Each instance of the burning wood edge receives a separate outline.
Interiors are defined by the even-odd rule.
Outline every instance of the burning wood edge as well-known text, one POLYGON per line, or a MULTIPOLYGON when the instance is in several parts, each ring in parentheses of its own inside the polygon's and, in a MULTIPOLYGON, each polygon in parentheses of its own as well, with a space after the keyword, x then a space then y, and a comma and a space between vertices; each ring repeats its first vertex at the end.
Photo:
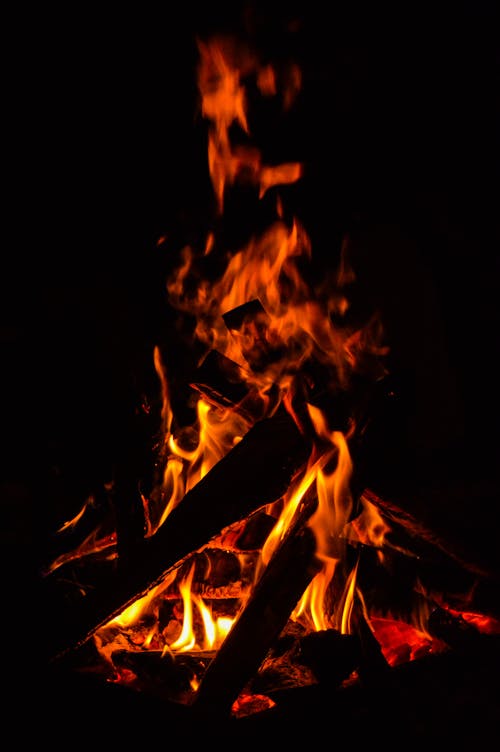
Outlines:
POLYGON ((222 530, 260 508, 279 499, 286 491, 294 475, 307 462, 311 449, 311 443, 299 430, 290 414, 282 406, 270 417, 257 422, 236 446, 212 468, 184 497, 155 535, 143 541, 133 556, 129 557, 118 567, 111 583, 87 595, 83 601, 72 605, 71 609, 59 614, 48 635, 49 660, 57 660, 84 643, 102 626, 118 615, 133 602, 146 594, 165 577, 166 573, 188 555, 205 545, 222 530))
POLYGON ((459 610, 472 610, 497 619, 500 615, 498 599, 498 575, 457 554, 453 543, 442 538, 423 525, 407 511, 368 488, 364 488, 361 498, 376 506, 397 536, 407 538, 403 549, 393 545, 390 540, 385 541, 383 547, 385 555, 399 561, 406 560, 407 564, 403 569, 411 569, 433 594, 432 599, 437 599, 436 605, 442 605, 441 597, 444 597, 447 607, 455 607, 459 610))
POLYGON ((191 707, 197 715, 215 717, 229 717, 232 706, 247 683, 257 671, 269 650, 285 626, 293 609, 305 590, 320 568, 315 556, 316 542, 314 534, 305 524, 315 505, 310 502, 305 503, 281 544, 271 559, 248 601, 204 675, 200 686, 191 707))
POLYGON ((452 543, 445 540, 420 522, 406 510, 378 494, 369 488, 365 488, 361 496, 378 508, 390 522, 393 522, 405 529, 408 534, 414 539, 418 539, 436 550, 440 551, 462 568, 480 577, 488 578, 492 576, 491 572, 470 559, 466 559, 455 551, 452 543))

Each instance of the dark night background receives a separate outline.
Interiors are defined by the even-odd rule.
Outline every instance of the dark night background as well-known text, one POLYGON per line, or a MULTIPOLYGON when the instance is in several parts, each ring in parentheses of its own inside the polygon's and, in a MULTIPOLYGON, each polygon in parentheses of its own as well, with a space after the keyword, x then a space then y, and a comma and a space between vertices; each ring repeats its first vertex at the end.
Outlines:
MULTIPOLYGON (((374 480, 383 490, 415 496, 415 509, 439 504, 459 540, 474 558, 494 570, 498 565, 498 310, 499 282, 498 43, 492 2, 462 2, 441 10, 438 4, 404 4, 404 11, 374 4, 297 3, 253 4, 254 31, 263 49, 302 64, 304 86, 284 131, 279 120, 265 137, 269 155, 305 161, 304 186, 290 196, 312 239, 319 263, 328 265, 345 231, 353 237, 360 289, 383 311, 392 345, 391 363, 401 391, 395 426, 382 432, 387 443, 373 459, 374 480), (302 21, 296 32, 287 31, 287 18, 302 21)), ((125 7, 110 18, 89 10, 58 15, 30 63, 33 92, 26 124, 32 156, 24 177, 30 198, 26 228, 19 227, 14 257, 9 256, 2 297, 2 348, 5 355, 4 426, 6 430, 2 484, 2 526, 8 560, 27 572, 42 559, 54 525, 60 524, 61 500, 49 497, 55 475, 68 497, 69 518, 94 483, 99 483, 130 446, 129 406, 137 391, 150 386, 152 345, 172 323, 163 310, 165 260, 155 242, 160 235, 189 239, 205 230, 208 216, 204 126, 197 113, 195 33, 238 29, 240 5, 189 4, 157 14, 125 7)))

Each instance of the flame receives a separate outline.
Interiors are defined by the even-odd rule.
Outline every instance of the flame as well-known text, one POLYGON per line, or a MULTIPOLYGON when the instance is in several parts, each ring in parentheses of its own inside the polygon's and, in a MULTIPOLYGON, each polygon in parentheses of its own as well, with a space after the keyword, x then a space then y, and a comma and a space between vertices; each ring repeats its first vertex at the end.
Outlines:
MULTIPOLYGON (((270 64, 261 64, 255 52, 230 37, 219 36, 206 40, 198 39, 199 60, 198 71, 198 87, 201 99, 201 113, 210 123, 208 138, 208 166, 220 214, 223 210, 226 185, 233 185, 238 179, 259 185, 259 198, 275 185, 297 182, 303 168, 297 163, 275 166, 262 165, 260 151, 251 144, 234 143, 230 134, 231 129, 239 127, 248 140, 250 135, 248 116, 248 96, 243 80, 253 76, 260 92, 265 96, 274 96, 278 93, 276 72, 270 64)), ((300 69, 295 65, 290 67, 288 84, 283 102, 284 109, 290 108, 301 85, 300 69)))
POLYGON ((169 646, 171 650, 190 650, 196 645, 196 639, 193 630, 193 616, 191 592, 191 586, 194 570, 194 565, 192 565, 187 578, 180 582, 179 588, 184 607, 184 616, 181 633, 176 641, 169 646))
POLYGON ((173 418, 165 367, 161 360, 159 349, 155 348, 155 365, 162 387, 162 409, 163 445, 160 458, 163 463, 163 476, 161 482, 153 491, 149 497, 142 496, 146 522, 145 538, 153 535, 184 496, 229 450, 239 442, 249 428, 249 422, 237 412, 218 408, 203 399, 199 399, 196 406, 197 418, 195 425, 191 426, 189 432, 184 428, 175 431, 172 426, 173 418))
MULTIPOLYGON (((308 522, 316 537, 316 555, 322 566, 291 617, 318 631, 333 626, 348 633, 356 585, 356 569, 343 574, 343 592, 334 611, 331 606, 331 588, 343 560, 346 541, 342 534, 354 507, 350 492, 352 465, 348 442, 355 425, 352 419, 345 432, 329 428, 329 416, 306 398, 309 427, 304 426, 304 417, 294 413, 295 394, 315 392, 314 377, 308 374, 308 363, 321 364, 324 390, 348 390, 352 375, 363 366, 368 353, 378 359, 385 352, 377 319, 360 328, 339 323, 350 308, 344 289, 356 279, 348 261, 348 242, 342 245, 338 272, 313 285, 302 272, 312 257, 311 240, 298 218, 287 219, 282 198, 276 191, 276 217, 262 233, 254 235, 239 249, 227 250, 222 272, 217 278, 203 276, 201 261, 220 252, 215 232, 209 231, 201 252, 187 245, 180 252, 178 265, 165 282, 170 306, 195 318, 193 338, 203 349, 200 366, 209 352, 218 352, 239 368, 241 378, 260 399, 263 415, 270 414, 283 402, 302 430, 312 430, 314 447, 307 466, 270 511, 278 520, 263 546, 255 573, 256 582, 303 505, 315 501, 316 507, 308 522)), ((226 190, 238 180, 253 186, 260 201, 272 190, 296 183, 304 175, 302 163, 267 164, 252 139, 248 87, 251 77, 263 97, 282 97, 283 110, 291 107, 301 87, 301 72, 297 65, 279 68, 261 62, 255 53, 226 36, 198 41, 199 63, 197 74, 201 114, 208 126, 208 168, 219 213, 223 212, 226 190)), ((192 426, 177 426, 169 388, 168 365, 157 346, 152 354, 161 392, 161 437, 159 444, 156 481, 150 494, 142 493, 146 538, 154 535, 182 499, 248 431, 254 421, 237 408, 218 407, 203 395, 196 400, 196 419, 192 426)), ((158 645, 170 653, 216 648, 231 628, 233 618, 214 619, 210 608, 193 589, 194 564, 188 575, 177 584, 182 605, 182 623, 174 638, 169 632, 160 634, 156 626, 141 629, 141 621, 155 613, 167 587, 177 581, 174 569, 160 588, 135 602, 99 633, 99 649, 109 651, 109 630, 120 632, 133 626, 139 630, 138 641, 142 647, 158 645)), ((167 235, 161 235, 157 246, 167 248, 167 235)))
POLYGON ((87 499, 79 512, 71 519, 67 521, 60 526, 57 531, 58 533, 62 532, 66 530, 72 529, 77 526, 78 522, 82 519, 84 514, 88 507, 92 505, 94 501, 94 499, 92 495, 87 498, 87 499))
POLYGON ((194 563, 190 569, 188 575, 178 584, 183 603, 183 617, 181 633, 175 641, 167 645, 165 650, 176 652, 183 652, 197 650, 206 650, 218 648, 232 627, 235 619, 223 618, 213 619, 212 612, 200 596, 192 593, 192 584, 194 572, 194 563), (193 608, 196 607, 200 615, 203 627, 201 639, 195 634, 193 608))
POLYGON ((361 513, 347 525, 344 531, 345 538, 350 541, 356 541, 363 544, 372 546, 377 549, 377 557, 382 565, 385 557, 383 548, 386 543, 386 535, 392 531, 389 524, 385 521, 377 507, 372 503, 362 494, 360 498, 361 513))
POLYGON ((71 562, 80 560, 84 557, 107 552, 106 556, 108 560, 115 559, 117 555, 115 548, 117 539, 115 531, 109 532, 105 532, 104 525, 100 525, 85 538, 80 545, 69 552, 62 554, 54 559, 46 568, 45 573, 48 574, 71 562))
POLYGON ((343 597, 339 603, 339 609, 334 614, 328 603, 329 587, 333 580, 338 564, 344 557, 344 544, 341 534, 349 519, 353 505, 350 487, 352 463, 346 438, 342 432, 329 429, 325 415, 316 407, 308 404, 308 409, 319 439, 326 443, 315 477, 318 504, 316 510, 310 518, 309 524, 315 534, 316 542, 316 554, 323 566, 304 593, 292 616, 295 620, 307 622, 310 627, 317 631, 335 627, 343 633, 348 633, 349 616, 354 594, 355 582, 355 570, 348 576, 343 597))
MULTIPOLYGON (((198 41, 199 63, 197 74, 201 115, 208 127, 207 165, 220 220, 229 188, 239 183, 251 188, 257 200, 271 207, 271 220, 264 230, 251 236, 237 248, 221 248, 220 236, 210 229, 200 249, 187 244, 180 250, 178 264, 165 282, 170 306, 195 320, 192 336, 201 367, 213 351, 229 360, 262 409, 248 414, 240 405, 220 406, 203 393, 192 401, 196 416, 192 426, 177 425, 170 393, 169 364, 156 346, 153 358, 161 395, 161 424, 155 482, 149 494, 143 493, 146 538, 154 535, 189 491, 245 436, 257 418, 270 415, 282 404, 293 417, 299 429, 312 439, 313 448, 306 464, 296 474, 284 496, 265 509, 274 524, 255 559, 254 586, 299 515, 307 509, 307 524, 315 536, 318 570, 289 617, 309 631, 336 630, 346 636, 356 629, 356 609, 360 609, 390 665, 444 648, 428 631, 430 601, 419 600, 410 623, 369 613, 359 586, 359 560, 346 555, 348 545, 359 543, 374 547, 382 564, 390 527, 376 507, 364 496, 354 500, 351 488, 354 467, 350 444, 358 429, 354 410, 347 421, 338 421, 333 408, 321 408, 316 394, 346 395, 356 376, 368 374, 375 380, 385 374, 383 359, 388 352, 380 319, 376 315, 361 324, 349 320, 350 301, 346 292, 357 279, 349 261, 349 237, 341 245, 338 268, 317 282, 305 273, 312 258, 312 241, 300 220, 287 214, 282 192, 302 178, 305 170, 299 161, 269 164, 253 141, 250 85, 263 97, 281 98, 283 110, 291 108, 303 84, 299 66, 277 68, 228 36, 198 41), (217 274, 204 274, 208 262, 216 259, 217 274)), ((187 573, 178 562, 160 584, 136 600, 94 635, 97 649, 110 664, 115 649, 161 649, 162 656, 217 651, 229 632, 250 593, 242 591, 234 600, 234 615, 216 615, 212 600, 197 592, 194 560, 187 573), (173 618, 160 626, 160 608, 174 601, 173 618)), ((53 562, 52 568, 115 544, 115 537, 96 531, 76 551, 53 562)), ((74 529, 83 517, 86 506, 60 529, 74 529)), ((231 532, 221 530, 220 545, 231 540, 231 532)), ((201 678, 195 672, 189 681, 194 692, 201 678)), ((167 235, 160 236, 158 246, 167 251, 167 235)), ((470 614, 469 622, 480 623, 481 616, 470 614)), ((234 707, 243 713, 243 696, 234 707)), ((254 696, 254 700, 265 704, 269 698, 254 696)), ((496 628, 485 620, 483 630, 496 628)))

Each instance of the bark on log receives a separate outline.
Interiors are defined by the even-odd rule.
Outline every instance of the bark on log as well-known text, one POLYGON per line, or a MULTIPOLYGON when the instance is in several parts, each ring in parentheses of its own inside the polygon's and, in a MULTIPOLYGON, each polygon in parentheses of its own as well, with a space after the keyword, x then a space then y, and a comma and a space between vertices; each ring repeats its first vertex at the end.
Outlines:
POLYGON ((52 604, 49 610, 54 619, 48 630, 47 639, 48 658, 52 661, 84 643, 96 630, 161 581, 166 572, 188 555, 205 545, 225 527, 244 518, 257 509, 275 501, 284 494, 294 475, 307 460, 311 449, 310 441, 300 432, 293 419, 284 408, 280 408, 274 415, 255 424, 235 447, 192 489, 187 493, 154 536, 144 541, 104 587, 88 594, 83 600, 72 604, 69 610, 58 612, 57 604, 52 604))

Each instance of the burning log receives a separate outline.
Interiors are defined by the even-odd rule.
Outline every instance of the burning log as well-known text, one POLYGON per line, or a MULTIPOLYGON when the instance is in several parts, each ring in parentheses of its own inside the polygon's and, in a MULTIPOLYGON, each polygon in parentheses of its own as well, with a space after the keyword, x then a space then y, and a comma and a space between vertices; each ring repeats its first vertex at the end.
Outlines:
POLYGON ((134 684, 139 689, 143 687, 150 693, 154 693, 166 700, 184 704, 188 704, 193 695, 193 682, 198 675, 206 670, 214 654, 209 652, 185 653, 174 655, 164 651, 154 650, 135 651, 117 650, 112 653, 112 662, 117 670, 131 672, 135 677, 134 684))
MULTIPOLYGON (((443 534, 438 535, 427 524, 423 524, 404 508, 374 492, 371 488, 365 488, 361 498, 376 507, 387 521, 392 530, 384 546, 384 553, 387 558, 398 558, 398 572, 409 571, 413 579, 417 573, 419 578, 434 593, 447 593, 450 599, 449 605, 459 608, 475 609, 495 617, 499 617, 498 594, 498 576, 461 551, 457 554, 458 544, 443 534), (404 548, 392 545, 393 536, 404 542, 404 548), (406 559, 404 566, 401 559, 406 559)), ((404 500, 405 507, 411 505, 404 500)))
POLYGON ((287 489, 293 476, 308 459, 311 449, 310 443, 300 431, 288 412, 281 407, 274 415, 255 424, 235 447, 224 457, 187 493, 156 534, 143 542, 142 546, 118 568, 111 582, 97 591, 88 593, 85 599, 72 605, 70 612, 58 613, 56 605, 52 610, 58 616, 48 634, 48 647, 54 658, 83 643, 102 625, 106 623, 161 581, 167 571, 185 557, 203 546, 223 529, 260 508, 279 499, 287 489))
POLYGON ((190 386, 205 397, 207 401, 219 407, 233 409, 252 422, 260 419, 266 414, 270 414, 272 406, 277 407, 280 397, 280 391, 276 384, 261 384, 267 396, 264 401, 259 394, 259 390, 249 384, 245 377, 245 373, 241 366, 216 350, 210 350, 197 369, 190 386))
POLYGON ((280 360, 286 356, 286 349, 281 342, 270 343, 268 334, 270 319, 264 308, 259 300, 254 299, 235 308, 223 315, 224 322, 240 346, 241 353, 252 370, 258 372, 264 371, 269 365, 280 360))
POLYGON ((210 350, 207 354, 198 368, 190 386, 205 396, 210 401, 219 406, 233 408, 240 404, 248 397, 250 390, 239 365, 216 350, 210 350))
POLYGON ((296 522, 288 531, 285 539, 275 553, 247 603, 205 674, 193 705, 194 711, 200 714, 221 717, 229 716, 233 704, 261 664, 269 650, 284 628, 293 609, 320 567, 315 559, 316 543, 312 530, 302 525, 311 512, 311 505, 307 504, 302 510, 296 522))
POLYGON ((299 639, 298 660, 312 670, 318 682, 330 686, 338 685, 357 669, 361 660, 360 641, 356 635, 343 635, 335 629, 327 629, 316 632, 312 632, 299 639))

